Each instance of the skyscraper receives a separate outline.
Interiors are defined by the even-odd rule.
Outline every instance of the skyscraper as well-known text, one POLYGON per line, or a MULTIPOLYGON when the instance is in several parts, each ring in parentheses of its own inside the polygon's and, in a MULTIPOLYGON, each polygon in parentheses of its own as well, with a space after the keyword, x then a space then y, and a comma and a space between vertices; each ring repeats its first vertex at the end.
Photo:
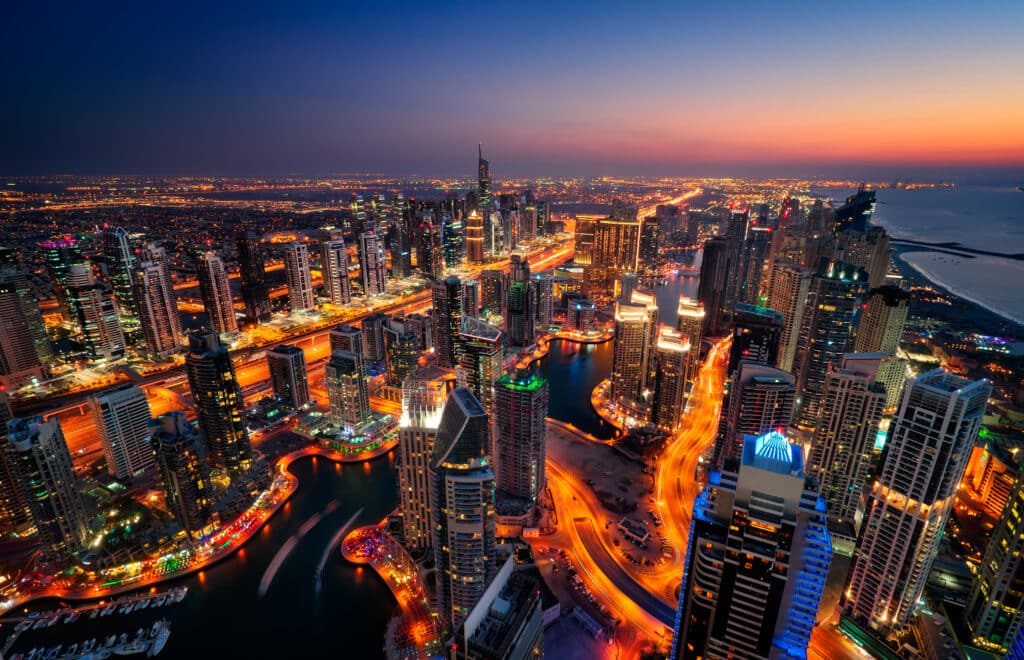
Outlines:
POLYGON ((872 288, 877 288, 884 285, 888 274, 890 262, 889 237, 883 227, 873 226, 864 231, 848 230, 839 232, 836 237, 836 257, 847 263, 861 268, 869 273, 869 283, 872 288))
POLYGON ((248 471, 253 463, 253 454, 245 422, 244 400, 227 347, 221 343, 216 332, 209 329, 204 329, 189 334, 189 350, 185 360, 185 369, 197 414, 199 426, 212 466, 225 471, 232 480, 248 471))
POLYGON ((102 253, 109 281, 123 318, 123 325, 129 329, 129 334, 137 329, 139 309, 134 295, 133 284, 133 274, 137 265, 137 258, 132 250, 127 230, 122 227, 108 227, 102 231, 102 253))
POLYGON ((806 479, 801 448, 776 430, 757 436, 747 436, 739 466, 712 473, 708 484, 695 502, 670 658, 804 658, 831 563, 832 548, 825 515, 825 504, 806 479))
POLYGON ((567 304, 566 321, 564 327, 565 329, 572 330, 583 333, 594 329, 595 309, 595 304, 591 298, 576 297, 568 300, 567 304))
POLYGON ((479 278, 480 298, 480 307, 486 313, 504 316, 505 296, 507 285, 507 276, 501 270, 482 270, 479 278))
POLYGON ((477 316, 479 308, 479 288, 477 280, 473 279, 464 279, 462 282, 462 297, 461 306, 464 316, 477 316))
POLYGON ((462 312, 461 307, 461 282, 457 277, 453 276, 443 281, 432 283, 433 313, 433 335, 436 359, 438 365, 447 368, 454 368, 456 364, 455 342, 461 327, 462 312))
POLYGON ((593 264, 594 238, 596 225, 602 216, 582 215, 577 215, 575 219, 574 244, 574 261, 577 265, 588 266, 593 264))
POLYGON ((302 408, 311 401, 305 356, 304 351, 295 345, 283 344, 267 352, 268 369, 273 390, 274 396, 286 405, 295 410, 302 408))
POLYGON ((288 291, 289 306, 292 312, 299 312, 311 310, 315 307, 315 299, 309 267, 308 247, 304 243, 292 242, 285 246, 284 250, 285 272, 288 291))
POLYGON ((611 396, 616 399, 639 400, 646 376, 652 328, 646 305, 621 302, 616 303, 615 316, 615 330, 613 364, 611 376, 611 396))
POLYGON ((704 245, 698 292, 698 299, 704 306, 706 312, 703 335, 711 337, 720 337, 726 332, 725 317, 725 292, 728 273, 728 241, 722 237, 711 237, 704 245))
POLYGON ((386 379, 387 384, 396 388, 401 387, 402 383, 417 370, 420 353, 420 340, 403 318, 391 318, 386 321, 383 326, 385 341, 386 379))
POLYGON ((29 524, 31 520, 26 495, 16 480, 16 475, 13 471, 8 454, 5 449, 7 445, 8 429, 9 422, 14 418, 9 403, 9 396, 7 392, 0 390, 0 535, 6 536, 8 532, 29 524))
POLYGON ((971 381, 936 368, 906 382, 897 413, 892 423, 878 476, 867 496, 868 504, 845 594, 841 605, 844 615, 863 628, 883 638, 907 623, 915 612, 937 552, 940 538, 953 506, 953 496, 962 477, 985 411, 991 387, 987 380, 971 381))
POLYGON ((143 336, 145 340, 147 353, 154 358, 163 359, 181 350, 183 343, 182 331, 173 286, 165 264, 159 261, 146 260, 142 262, 133 274, 134 290, 134 297, 138 304, 138 319, 141 323, 143 336))
POLYGON ((210 522, 212 515, 212 489, 209 466, 206 453, 198 434, 182 412, 175 411, 159 416, 153 425, 150 441, 157 466, 161 476, 167 509, 190 538, 196 538, 201 530, 210 522))
POLYGON ((624 272, 635 272, 637 267, 640 229, 640 225, 636 218, 636 209, 623 209, 621 213, 612 217, 602 219, 595 225, 593 256, 589 293, 603 293, 611 296, 616 284, 624 272))
POLYGON ((85 262, 79 243, 69 236, 62 236, 41 243, 43 258, 53 286, 54 292, 65 318, 74 322, 77 318, 77 312, 67 299, 67 274, 71 267, 85 262))
POLYGON ((339 427, 352 432, 370 421, 371 412, 369 402, 369 394, 364 360, 362 355, 345 351, 333 351, 330 359, 325 367, 324 377, 329 403, 330 414, 334 422, 339 427))
POLYGON ((688 358, 692 348, 687 339, 682 333, 667 326, 660 326, 654 348, 654 361, 656 365, 655 377, 653 383, 654 394, 651 421, 659 428, 671 434, 677 429, 684 404, 688 358))
POLYGON ((490 215, 493 206, 491 197, 492 179, 488 161, 483 159, 482 154, 482 145, 478 145, 478 198, 479 210, 484 220, 484 232, 487 233, 490 228, 490 215))
POLYGON ((818 480, 821 495, 827 503, 829 519, 846 526, 851 539, 856 512, 861 503, 863 490, 871 464, 872 452, 886 398, 885 388, 877 382, 868 365, 856 359, 856 354, 847 354, 838 368, 830 368, 827 376, 818 419, 813 436, 809 467, 809 474, 818 480))
POLYGON ((220 256, 215 251, 205 251, 196 255, 195 262, 202 299, 209 323, 220 334, 236 333, 238 329, 227 271, 220 256))
POLYGON ((263 254, 261 248, 259 235, 252 231, 239 231, 236 235, 236 244, 238 255, 241 290, 248 322, 254 324, 268 322, 271 318, 272 310, 266 283, 263 254))
POLYGON ((384 327, 388 317, 380 312, 376 312, 366 317, 361 324, 365 359, 370 362, 378 362, 386 359, 386 348, 384 327))
POLYGON ((855 352, 895 354, 900 342, 909 311, 910 293, 892 285, 871 289, 867 302, 867 306, 858 324, 855 345, 855 352))
POLYGON ((103 286, 97 283, 90 269, 82 265, 75 265, 68 270, 64 282, 65 300, 68 306, 74 313, 74 320, 81 328, 86 347, 90 357, 94 360, 112 360, 123 356, 126 348, 124 335, 121 328, 117 307, 112 296, 105 292, 103 286))
POLYGON ((26 276, 19 266, 2 265, 0 269, 0 385, 7 389, 16 389, 33 381, 43 379, 44 365, 51 355, 52 351, 39 309, 26 276))
POLYGON ((700 353, 706 314, 703 303, 685 296, 680 296, 677 308, 677 328, 683 335, 690 347, 686 354, 685 376, 686 390, 692 390, 700 368, 700 353))
POLYGON ((847 230, 863 232, 867 230, 873 213, 876 199, 875 192, 866 190, 863 184, 856 193, 847 198, 844 204, 835 210, 833 215, 834 227, 834 234, 847 230))
POLYGON ((767 295, 769 307, 782 314, 782 329, 776 366, 786 371, 792 371, 800 335, 801 323, 814 270, 799 265, 788 259, 781 258, 773 261, 770 269, 767 295))
POLYGON ((533 302, 533 292, 527 281, 514 280, 508 288, 506 303, 506 327, 508 339, 510 346, 523 347, 531 345, 535 338, 535 306, 533 302))
POLYGON ((344 240, 331 240, 321 243, 321 268, 324 285, 332 305, 338 306, 345 305, 351 302, 351 285, 348 272, 348 256, 344 240))
POLYGON ((360 234, 359 239, 359 256, 364 296, 368 296, 385 293, 387 280, 386 262, 383 242, 374 230, 360 234))
POLYGON ((342 324, 331 329, 328 334, 329 338, 331 352, 339 350, 357 353, 365 356, 364 339, 362 330, 350 325, 342 324))
POLYGON ((495 533, 496 529, 495 498, 495 476, 487 458, 490 433, 487 413, 477 399, 466 388, 457 388, 450 394, 443 410, 430 462, 431 496, 434 560, 436 571, 438 615, 453 628, 457 629, 496 573, 495 533))
POLYGON ((656 272, 660 259, 659 249, 660 227, 658 220, 654 215, 643 220, 639 238, 638 257, 638 266, 640 271, 648 273, 656 272))
POLYGON ((521 501, 527 510, 535 504, 545 485, 546 422, 549 406, 550 389, 548 380, 538 372, 525 369, 518 369, 513 373, 506 374, 500 377, 495 386, 494 418, 495 422, 495 447, 494 456, 497 468, 497 488, 499 495, 521 501))
POLYGON ((445 266, 451 270, 462 265, 465 250, 464 245, 464 228, 461 216, 456 214, 445 214, 442 218, 442 250, 444 257, 445 266))
POLYGON ((470 390, 482 404, 489 413, 493 415, 494 385, 502 373, 503 363, 502 333, 499 329, 476 318, 463 316, 460 331, 456 344, 457 370, 459 385, 470 390))
POLYGON ((397 464, 399 487, 399 509, 402 519, 403 545, 413 553, 420 553, 431 547, 433 538, 430 505, 430 461, 447 393, 447 382, 434 368, 426 368, 406 379, 402 386, 402 413, 399 423, 399 448, 397 464))
POLYGON ((763 363, 741 360, 730 380, 727 394, 723 402, 713 462, 715 466, 722 466, 727 459, 738 459, 742 454, 744 437, 757 436, 774 429, 784 429, 791 424, 796 397, 795 378, 789 373, 763 363))
POLYGON ((534 316, 536 328, 546 331, 551 324, 554 302, 553 289, 554 279, 552 273, 547 272, 533 274, 530 278, 529 282, 532 292, 532 297, 535 308, 534 316))
POLYGON ((151 413, 149 404, 143 389, 131 384, 123 384, 100 392, 89 399, 90 408, 107 463, 108 472, 120 479, 131 479, 153 466, 153 454, 148 442, 151 413))
POLYGON ((467 217, 465 242, 466 256, 467 263, 472 265, 484 263, 484 221, 483 216, 478 210, 471 210, 467 217))
POLYGON ((8 425, 8 442, 5 449, 8 468, 23 499, 28 505, 31 520, 36 528, 37 546, 45 558, 65 565, 86 545, 88 532, 89 513, 81 493, 79 480, 73 469, 72 460, 62 430, 55 418, 45 421, 42 416, 11 420, 8 425))
POLYGON ((769 364, 777 363, 780 339, 783 327, 783 316, 772 309, 738 302, 733 309, 733 337, 731 346, 728 373, 733 372, 742 358, 769 364))

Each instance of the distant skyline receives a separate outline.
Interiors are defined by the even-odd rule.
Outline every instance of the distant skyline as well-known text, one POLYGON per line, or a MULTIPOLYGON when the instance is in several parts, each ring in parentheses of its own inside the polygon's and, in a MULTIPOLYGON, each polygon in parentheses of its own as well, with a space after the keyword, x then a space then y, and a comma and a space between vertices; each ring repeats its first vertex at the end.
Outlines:
POLYGON ((456 176, 474 173, 476 144, 481 141, 496 177, 579 175, 675 175, 920 177, 1012 182, 1024 176, 1024 85, 1019 84, 1024 66, 1024 3, 1004 2, 936 2, 896 8, 875 1, 841 8, 822 3, 725 3, 693 7, 683 3, 630 5, 601 3, 450 3, 438 8, 403 2, 361 6, 316 2, 297 7, 183 3, 166 8, 126 3, 15 6, 10 13, 4 97, 0 110, 0 174, 145 174, 270 175, 354 172, 456 176))

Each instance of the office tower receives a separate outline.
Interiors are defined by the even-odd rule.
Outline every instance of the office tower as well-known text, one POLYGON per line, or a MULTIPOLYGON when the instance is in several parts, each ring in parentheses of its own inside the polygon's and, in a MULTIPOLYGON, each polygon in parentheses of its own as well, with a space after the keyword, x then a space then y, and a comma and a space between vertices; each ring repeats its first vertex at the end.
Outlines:
POLYGON ((799 341, 802 316, 805 308, 808 293, 814 272, 812 269, 801 266, 788 259, 782 258, 773 261, 770 270, 767 297, 769 307, 782 314, 782 329, 776 366, 786 371, 792 371, 799 341))
POLYGON ((797 424, 803 428, 811 429, 817 421, 820 401, 829 367, 840 363, 843 354, 850 351, 861 308, 868 289, 866 272, 840 262, 823 260, 818 273, 812 278, 802 320, 795 369, 801 401, 797 424))
POLYGON ((153 455, 148 441, 151 412, 145 392, 133 384, 124 384, 103 391, 89 398, 89 405, 107 463, 108 472, 121 480, 132 479, 153 465, 153 455))
POLYGON ((480 296, 480 307, 485 313, 504 316, 504 305, 507 277, 501 270, 482 270, 479 280, 480 296))
POLYGON ((467 263, 472 265, 484 263, 484 221, 483 216, 478 210, 472 210, 467 217, 465 245, 467 263))
POLYGON ((433 535, 431 524, 430 501, 430 462, 447 392, 447 384, 444 378, 423 369, 405 380, 402 386, 402 412, 399 422, 399 447, 397 463, 399 490, 399 510, 402 518, 403 544, 411 553, 419 554, 431 547, 433 535))
POLYGON ((670 658, 804 658, 831 563, 832 547, 824 513, 825 505, 805 476, 801 446, 789 442, 781 432, 772 431, 745 439, 739 466, 712 473, 708 484, 695 502, 670 658))
POLYGON ((642 388, 646 378, 651 335, 653 331, 647 305, 621 302, 616 303, 615 314, 615 329, 613 363, 611 378, 611 396, 615 399, 639 400, 642 388))
POLYGON ((491 660, 497 658, 508 660, 524 660, 543 657, 544 618, 539 575, 536 571, 518 571, 514 569, 515 559, 510 555, 487 587, 483 595, 466 617, 465 623, 455 634, 449 657, 455 660, 491 660))
POLYGON ((236 235, 236 244, 238 256, 241 285, 241 291, 244 303, 248 322, 253 324, 270 322, 272 311, 266 280, 263 257, 259 235, 252 231, 239 231, 236 235))
POLYGON ((339 306, 345 305, 351 302, 351 286, 348 270, 348 256, 344 240, 331 240, 321 243, 321 270, 325 289, 332 305, 339 306))
POLYGON ((243 396, 227 347, 221 343, 216 332, 206 329, 188 334, 189 350, 185 360, 185 369, 197 414, 200 431, 209 455, 211 465, 226 472, 232 479, 248 471, 254 460, 246 426, 243 396))
POLYGON ((364 356, 367 361, 374 362, 382 361, 386 359, 386 349, 384 331, 384 325, 388 317, 384 314, 380 312, 375 312, 364 319, 361 325, 363 338, 364 352, 364 356))
POLYGON ((875 205, 875 192, 866 190, 864 185, 861 185, 857 193, 847 198, 844 204, 835 210, 833 216, 833 233, 837 234, 843 231, 850 230, 861 232, 867 231, 875 205))
POLYGON ((553 275, 549 272, 533 274, 529 280, 535 310, 533 314, 535 321, 535 327, 545 330, 551 325, 553 310, 553 275))
POLYGON ((436 222, 433 211, 428 208, 419 212, 419 220, 418 231, 416 235, 417 257, 417 266, 425 277, 437 279, 443 276, 444 269, 442 237, 440 224, 436 222))
POLYGON ((464 226, 461 217, 457 215, 445 214, 442 218, 442 249, 445 265, 448 269, 453 269, 462 265, 464 254, 464 226))
POLYGON ((457 371, 459 385, 470 390, 484 406, 489 414, 493 414, 494 384, 502 374, 503 363, 502 333, 499 329, 476 318, 464 316, 461 322, 460 330, 456 344, 457 371))
POLYGON ((106 293, 103 286, 96 281, 90 269, 82 264, 70 267, 65 277, 64 294, 67 307, 73 311, 73 319, 81 328, 85 344, 90 357, 96 361, 116 359, 124 355, 126 346, 116 304, 112 296, 106 293))
POLYGON ((864 231, 847 230, 840 232, 836 235, 836 257, 844 262, 863 268, 869 275, 869 283, 872 288, 878 288, 885 284, 890 262, 889 238, 883 227, 873 226, 864 231))
POLYGON ((146 345, 147 353, 155 359, 163 359, 181 350, 183 343, 182 331, 173 286, 164 262, 147 260, 140 263, 133 276, 134 288, 134 297, 138 304, 138 317, 146 345))
MULTIPOLYGON (((62 236, 40 243, 43 257, 57 300, 61 307, 64 318, 71 321, 77 321, 77 312, 67 299, 67 275, 71 267, 86 262, 78 242, 69 236, 62 236)), ((12 265, 18 265, 17 255, 15 253, 12 265)))
POLYGON ((567 306, 565 329, 574 330, 581 333, 585 333, 595 328, 594 323, 595 305, 592 299, 579 297, 568 301, 567 306))
POLYGON ((369 232, 359 235, 359 257, 364 295, 368 296, 385 293, 387 280, 386 263, 382 241, 376 232, 369 232))
POLYGON ((283 344, 267 352, 268 369, 274 395, 277 399, 293 410, 297 410, 306 406, 311 400, 305 356, 304 351, 296 346, 287 344, 283 344))
POLYGON ((0 338, 0 383, 13 390, 36 379, 42 379, 43 367, 52 358, 52 349, 32 286, 23 267, 16 265, 2 265, 0 270, 0 338))
POLYGON ((521 209, 518 236, 520 242, 530 242, 536 239, 538 232, 538 215, 536 205, 521 205, 521 209))
POLYGON ((527 282, 517 280, 512 282, 508 289, 506 303, 507 310, 506 317, 506 329, 510 346, 525 347, 533 343, 535 336, 535 322, 534 317, 535 307, 531 288, 527 282))
POLYGON ((304 243, 293 242, 286 245, 284 249, 285 272, 288 291, 289 306, 292 312, 301 312, 311 310, 316 306, 309 265, 308 248, 304 243))
POLYGON ((910 293, 894 286, 886 286, 870 290, 866 308, 858 325, 855 346, 857 352, 895 354, 900 342, 909 311, 910 293))
POLYGON ((464 279, 462 282, 462 299, 461 306, 464 315, 471 316, 477 316, 479 308, 479 291, 478 282, 473 279, 464 279))
POLYGON ((730 212, 726 224, 725 238, 727 243, 727 270, 723 303, 723 311, 726 316, 730 315, 734 305, 739 302, 743 302, 745 278, 748 264, 747 232, 750 227, 750 219, 748 210, 740 212, 730 212))
POLYGON ((655 377, 653 382, 654 394, 652 409, 652 422, 659 428, 670 433, 674 432, 678 427, 685 397, 688 356, 693 349, 685 335, 666 326, 660 326, 654 348, 654 361, 656 365, 655 377))
POLYGON ((808 473, 817 479, 820 493, 827 503, 829 519, 847 527, 851 539, 856 512, 861 503, 863 490, 869 472, 874 444, 886 399, 885 387, 876 382, 871 364, 858 359, 856 354, 847 354, 838 368, 830 368, 827 376, 818 419, 813 436, 808 473))
POLYGON ((772 429, 787 428, 792 420, 796 397, 795 379, 792 374, 763 363, 741 360, 736 371, 730 379, 727 392, 723 400, 713 461, 716 466, 721 466, 727 459, 738 458, 742 455, 742 445, 744 437, 750 435, 760 435, 772 429))
POLYGON ((7 392, 0 390, 0 537, 6 537, 9 532, 29 525, 31 520, 26 494, 22 490, 17 482, 6 451, 9 422, 14 418, 9 403, 9 396, 7 392))
POLYGON ((432 333, 431 320, 428 315, 420 314, 406 314, 405 321, 409 328, 417 337, 420 351, 429 351, 433 346, 433 338, 432 333))
POLYGON ((133 273, 135 272, 138 260, 131 246, 127 230, 121 227, 108 227, 102 231, 102 252, 108 278, 126 327, 135 330, 139 311, 133 288, 133 273))
POLYGON ((80 490, 80 486, 62 430, 55 418, 45 421, 42 416, 11 420, 8 425, 6 452, 6 461, 16 487, 20 491, 23 501, 27 502, 31 521, 36 528, 36 546, 46 560, 67 564, 86 545, 90 515, 80 490))
POLYGON ((482 145, 478 145, 478 207, 480 212, 484 218, 484 229, 486 233, 489 228, 489 217, 493 206, 491 197, 492 179, 488 161, 483 159, 482 154, 482 145))
POLYGON ((466 388, 457 388, 449 395, 443 410, 430 462, 431 504, 438 615, 454 629, 459 627, 496 573, 496 549, 495 476, 487 458, 490 434, 490 427, 487 414, 480 402, 466 388))
POLYGON ((435 357, 438 365, 445 368, 454 368, 456 364, 455 342, 461 327, 462 312, 461 305, 461 282, 457 277, 453 276, 443 281, 432 283, 433 316, 433 335, 435 351, 435 357))
POLYGON ((510 259, 510 263, 509 278, 510 282, 520 281, 525 282, 529 279, 530 273, 529 264, 525 255, 517 253, 512 255, 510 259))
POLYGON ((348 219, 351 232, 356 236, 364 232, 367 224, 368 216, 362 195, 353 193, 350 197, 349 208, 350 215, 348 219))
POLYGON ((591 284, 593 288, 590 292, 602 292, 608 295, 612 294, 616 284, 624 272, 635 272, 637 267, 640 227, 633 208, 632 217, 628 213, 599 220, 595 227, 591 284))
POLYGON ((356 353, 365 356, 364 339, 362 330, 351 325, 341 324, 331 329, 328 334, 331 352, 339 350, 356 353))
POLYGON ((660 259, 659 249, 660 231, 660 226, 657 218, 653 216, 644 219, 640 233, 638 252, 638 262, 639 270, 649 273, 656 272, 660 259))
POLYGON ((391 199, 391 209, 389 214, 391 222, 388 234, 388 244, 391 256, 392 275, 397 279, 408 278, 412 273, 412 240, 407 222, 408 204, 399 192, 393 192, 391 199))
POLYGON ((153 423, 150 443, 157 467, 160 473, 167 509, 190 538, 196 538, 212 518, 213 495, 209 465, 206 452, 194 427, 179 410, 158 417, 153 423))
POLYGON ((731 346, 728 373, 732 373, 742 358, 769 364, 776 364, 778 357, 779 345, 784 323, 783 315, 772 309, 741 303, 737 303, 733 310, 733 337, 731 346))
POLYGON ((198 279, 203 303, 210 325, 220 334, 236 333, 238 329, 227 272, 220 256, 215 251, 206 251, 196 255, 195 260, 198 279))
POLYGON ((706 313, 703 303, 685 296, 680 296, 677 308, 677 328, 683 335, 690 347, 686 354, 685 377, 686 391, 692 390, 700 368, 700 352, 706 313))
POLYGON ((548 380, 539 372, 526 369, 518 369, 500 377, 494 387, 495 450, 494 456, 497 467, 497 491, 501 496, 520 500, 524 507, 524 513, 534 506, 545 485, 546 422, 549 406, 550 389, 548 380))
POLYGON ((575 219, 574 244, 574 261, 577 265, 588 266, 593 264, 593 255, 595 231, 598 221, 604 216, 578 215, 575 219))
POLYGON ((331 418, 338 427, 353 432, 370 420, 371 416, 367 378, 363 356, 352 352, 342 351, 333 351, 325 369, 324 379, 328 397, 331 418))
POLYGON ((420 353, 420 343, 418 337, 404 319, 392 318, 385 321, 383 325, 383 333, 385 341, 386 383, 395 388, 401 387, 402 383, 417 370, 420 353))
POLYGON ((623 273, 621 280, 619 300, 631 301, 633 292, 639 287, 639 277, 637 273, 633 272, 623 273))
POLYGON ((725 292, 728 275, 728 241, 722 237, 712 237, 706 241, 703 252, 698 291, 698 299, 704 306, 706 312, 703 335, 710 337, 719 337, 725 334, 727 327, 725 323, 725 292))
POLYGON ((867 498, 867 509, 842 604, 844 615, 863 628, 883 638, 909 621, 915 612, 937 552, 940 539, 953 505, 953 499, 978 433, 991 390, 988 380, 970 381, 938 368, 907 380, 896 415, 891 425, 881 466, 867 498))
POLYGON ((762 305, 767 300, 760 295, 762 284, 766 276, 765 270, 769 255, 773 233, 771 227, 759 223, 754 225, 752 220, 752 225, 748 229, 743 248, 743 271, 738 274, 742 279, 739 302, 745 302, 752 305, 762 305))

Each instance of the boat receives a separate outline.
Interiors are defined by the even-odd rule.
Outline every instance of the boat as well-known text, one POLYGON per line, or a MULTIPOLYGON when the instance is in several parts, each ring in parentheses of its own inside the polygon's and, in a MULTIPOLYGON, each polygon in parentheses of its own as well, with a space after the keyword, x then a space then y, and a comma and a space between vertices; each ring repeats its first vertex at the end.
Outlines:
POLYGON ((160 653, 166 644, 170 634, 169 621, 162 619, 155 623, 153 629, 155 633, 153 637, 152 643, 147 653, 147 657, 151 657, 160 653))

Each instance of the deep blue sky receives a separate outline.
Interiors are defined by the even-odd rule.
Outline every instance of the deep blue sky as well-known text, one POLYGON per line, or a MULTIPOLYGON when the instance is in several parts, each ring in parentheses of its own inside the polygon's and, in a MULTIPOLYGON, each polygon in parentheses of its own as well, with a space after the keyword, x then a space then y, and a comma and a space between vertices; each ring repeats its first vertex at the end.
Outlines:
POLYGON ((1024 2, 937 2, 891 8, 885 3, 499 3, 304 3, 298 6, 257 3, 113 3, 21 4, 4 17, 4 98, 0 106, 0 174, 91 173, 261 174, 354 172, 471 174, 476 143, 481 140, 497 174, 768 174, 953 172, 987 165, 1017 173, 1024 162, 1024 47, 1024 2))

